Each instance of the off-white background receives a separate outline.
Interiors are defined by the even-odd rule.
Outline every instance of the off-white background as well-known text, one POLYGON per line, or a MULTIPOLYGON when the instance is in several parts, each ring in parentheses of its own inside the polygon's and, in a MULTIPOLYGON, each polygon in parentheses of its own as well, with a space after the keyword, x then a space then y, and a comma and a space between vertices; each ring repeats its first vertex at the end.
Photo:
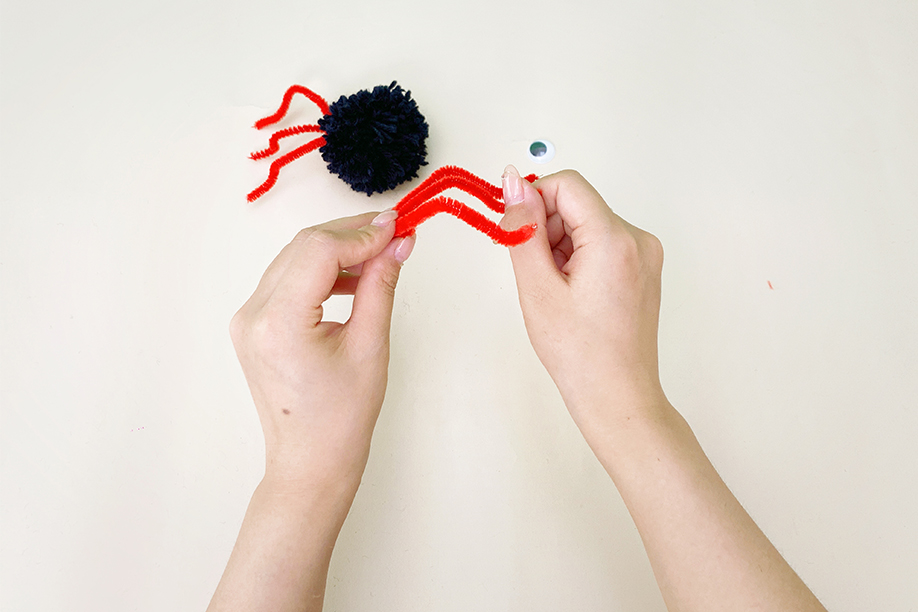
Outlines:
MULTIPOLYGON (((918 273, 918 6, 912 0, 861 2, 386 2, 80 2, 3 0, 1 16, 2 159, 0 238, 0 441, 2 445, 0 610, 202 610, 219 579, 263 463, 261 430, 225 330, 274 255, 302 226, 392 205, 409 187, 368 199, 329 174, 316 153, 285 169, 275 190, 252 206, 244 198, 268 170, 245 156, 266 142, 251 123, 274 110, 288 84, 303 83, 331 99, 396 79, 414 94, 431 125, 429 168, 456 163, 496 182, 507 162, 540 174, 572 166, 587 176, 622 216, 660 236, 666 248, 660 345, 664 385, 741 501, 830 610, 913 611, 918 600, 918 449, 918 273), (527 161, 526 146, 537 136, 554 141, 558 156, 541 168, 527 161)), ((422 226, 416 250, 403 271, 395 306, 390 384, 367 473, 332 560, 327 610, 459 611, 658 610, 664 609, 638 536, 614 488, 582 440, 526 340, 506 251, 445 216, 422 226)), ((303 122, 318 118, 302 98, 293 108, 303 122)), ((329 309, 346 317, 346 300, 329 309)))

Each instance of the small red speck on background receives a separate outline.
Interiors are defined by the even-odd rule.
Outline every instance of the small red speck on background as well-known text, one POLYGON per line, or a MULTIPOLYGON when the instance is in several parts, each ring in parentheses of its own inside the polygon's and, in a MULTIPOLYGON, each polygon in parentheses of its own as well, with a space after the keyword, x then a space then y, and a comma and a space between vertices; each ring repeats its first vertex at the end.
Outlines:
POLYGON ((774 288, 771 282, 769 281, 767 281, 769 289, 774 290, 774 288))

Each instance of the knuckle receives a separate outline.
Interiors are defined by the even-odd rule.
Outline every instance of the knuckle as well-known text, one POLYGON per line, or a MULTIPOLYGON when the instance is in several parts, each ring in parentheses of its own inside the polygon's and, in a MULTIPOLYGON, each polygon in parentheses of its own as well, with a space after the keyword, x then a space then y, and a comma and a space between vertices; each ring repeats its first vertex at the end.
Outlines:
POLYGON ((599 197, 598 193, 596 193, 590 182, 578 171, 573 169, 565 169, 557 173, 561 184, 566 189, 576 194, 580 197, 599 197))
POLYGON ((382 289, 388 297, 394 296, 398 282, 399 274, 398 269, 392 269, 382 275, 381 280, 382 289))
POLYGON ((357 230, 356 234, 358 241, 360 247, 368 247, 372 244, 379 243, 385 235, 375 228, 364 227, 357 230))
POLYGON ((229 328, 230 337, 234 345, 237 346, 241 343, 244 337, 247 324, 245 313, 245 307, 238 310, 233 316, 230 321, 229 328))
POLYGON ((557 173, 559 177, 564 180, 577 182, 586 181, 582 175, 579 171, 572 169, 564 169, 557 173))
POLYGON ((632 265, 638 263, 640 259, 640 248, 636 236, 630 232, 622 232, 613 240, 613 255, 618 262, 632 265))
POLYGON ((300 230, 293 238, 293 242, 304 242, 310 235, 317 230, 313 227, 308 227, 300 230))
POLYGON ((650 261, 656 269, 657 268, 661 267, 664 259, 664 250, 662 242, 656 235, 648 232, 643 232, 644 244, 644 249, 647 253, 650 261))
POLYGON ((333 232, 329 230, 320 228, 312 228, 308 230, 303 230, 299 233, 307 232, 302 239, 306 248, 310 250, 326 251, 335 243, 336 238, 333 232))
POLYGON ((376 282, 379 292, 386 298, 390 299, 394 298, 399 277, 400 270, 398 266, 394 265, 392 266, 386 266, 376 277, 376 282))
POLYGON ((233 345, 240 358, 269 354, 284 340, 286 333, 283 327, 283 320, 271 315, 269 309, 263 308, 255 312, 249 312, 245 306, 232 317, 230 324, 230 333, 233 345))
POLYGON ((643 278, 658 278, 662 270, 663 260, 663 248, 662 243, 655 235, 636 228, 630 231, 619 234, 612 244, 610 256, 616 268, 631 282, 636 282, 643 278))
POLYGON ((287 333, 282 319, 263 309, 249 321, 245 329, 245 343, 258 352, 270 351, 275 347, 286 337, 287 333))

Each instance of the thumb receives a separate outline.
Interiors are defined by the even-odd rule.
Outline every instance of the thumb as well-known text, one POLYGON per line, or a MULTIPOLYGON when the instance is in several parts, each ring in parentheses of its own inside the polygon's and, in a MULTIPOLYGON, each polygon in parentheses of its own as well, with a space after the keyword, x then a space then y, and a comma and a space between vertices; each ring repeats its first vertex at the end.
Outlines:
POLYGON ((392 240, 382 252, 364 263, 354 297, 351 316, 347 323, 348 335, 354 339, 352 346, 373 350, 387 343, 391 321, 395 291, 402 265, 413 249, 416 238, 413 234, 406 237, 392 240))
POLYGON ((321 305, 332 292, 341 270, 360 264, 380 254, 391 240, 394 230, 394 220, 397 214, 393 211, 386 211, 369 220, 370 215, 364 215, 338 220, 301 231, 292 244, 293 250, 287 257, 288 261, 283 273, 284 279, 271 294, 271 299, 289 306, 290 312, 305 313, 314 325, 321 320, 321 305))
POLYGON ((516 246, 508 247, 522 303, 530 295, 542 295, 556 290, 555 285, 563 281, 552 254, 546 226, 546 207, 540 192, 528 181, 523 179, 515 167, 510 164, 505 170, 502 178, 505 213, 500 223, 502 228, 510 230, 526 225, 535 224, 537 228, 535 233, 528 241, 516 246))

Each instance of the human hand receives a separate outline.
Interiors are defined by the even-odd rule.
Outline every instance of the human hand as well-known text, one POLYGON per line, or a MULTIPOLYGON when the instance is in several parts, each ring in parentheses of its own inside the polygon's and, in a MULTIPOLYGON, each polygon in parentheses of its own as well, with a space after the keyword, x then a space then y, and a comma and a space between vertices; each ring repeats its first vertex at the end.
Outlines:
POLYGON ((504 176, 505 224, 507 228, 535 222, 539 228, 531 240, 510 250, 525 322, 533 347, 557 385, 578 427, 620 492, 642 538, 667 607, 672 610, 826 610, 753 521, 717 474, 685 420, 666 399, 659 381, 657 343, 663 251, 659 239, 617 217, 583 177, 568 170, 528 184, 509 166, 504 176))
POLYGON ((501 225, 510 229, 535 222, 539 228, 531 240, 510 250, 526 327, 535 351, 557 385, 575 421, 588 439, 591 432, 609 425, 612 418, 630 418, 666 401, 659 380, 657 342, 663 250, 659 239, 619 218, 589 183, 577 172, 565 171, 542 178, 533 184, 521 179, 515 168, 509 166, 503 177, 506 212, 501 225))
POLYGON ((233 317, 230 332, 261 421, 266 441, 266 480, 284 490, 328 481, 347 482, 356 488, 365 467, 372 434, 385 393, 389 353, 389 332, 394 294, 400 268, 414 246, 414 236, 393 240, 395 211, 370 213, 337 220, 300 231, 269 266, 253 295, 233 317), (332 294, 354 294, 352 313, 346 324, 324 321, 322 303, 332 294))

